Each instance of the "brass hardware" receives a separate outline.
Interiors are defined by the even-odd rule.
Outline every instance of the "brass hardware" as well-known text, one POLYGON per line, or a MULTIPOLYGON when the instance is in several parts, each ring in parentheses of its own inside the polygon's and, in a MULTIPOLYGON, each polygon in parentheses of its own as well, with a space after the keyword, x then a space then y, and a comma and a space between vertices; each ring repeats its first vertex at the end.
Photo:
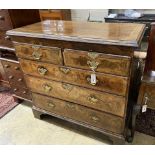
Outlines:
POLYGON ((70 69, 61 67, 59 68, 60 70, 61 71, 66 74, 70 71, 70 69))
POLYGON ((42 56, 41 52, 40 54, 39 52, 39 48, 41 47, 37 46, 32 46, 33 50, 33 51, 32 55, 35 60, 40 60, 42 56))
POLYGON ((26 94, 26 91, 23 91, 23 94, 26 94))
POLYGON ((92 52, 88 52, 88 57, 90 57, 92 59, 96 59, 99 55, 99 53, 92 52))
POLYGON ((45 75, 46 74, 48 70, 44 67, 38 67, 38 73, 41 75, 45 75))
POLYGON ((144 104, 146 105, 149 99, 149 98, 147 94, 144 95, 145 100, 144 98, 144 104))
POLYGON ((10 75, 12 76, 9 76, 9 79, 13 79, 14 76, 10 75))
POLYGON ((52 89, 52 87, 47 84, 43 84, 42 86, 45 92, 47 92, 47 93, 51 91, 52 89))
POLYGON ((93 85, 93 86, 97 84, 98 80, 96 78, 96 83, 91 83, 91 78, 89 77, 87 77, 87 81, 92 85, 93 85))
POLYGON ((18 68, 16 65, 15 70, 19 70, 19 66, 18 68))
POLYGON ((88 98, 88 99, 90 102, 90 103, 94 104, 98 102, 98 100, 95 95, 90 95, 88 98))
POLYGON ((19 78, 18 81, 21 82, 22 80, 22 78, 19 78))
POLYGON ((18 89, 14 88, 14 92, 18 91, 16 90, 18 89))
POLYGON ((73 85, 63 83, 62 86, 63 88, 69 90, 70 92, 73 88, 73 85))
POLYGON ((75 107, 75 105, 70 103, 68 103, 66 104, 68 108, 74 109, 75 107))
POLYGON ((94 122, 98 122, 99 120, 99 118, 95 116, 91 116, 91 118, 94 122))
POLYGON ((48 106, 51 108, 55 108, 55 104, 51 101, 49 101, 48 106))
POLYGON ((10 36, 5 36, 5 40, 11 40, 10 36))
POLYGON ((6 67, 4 68, 9 68, 11 66, 7 65, 3 65, 6 67))
POLYGON ((4 20, 5 19, 4 16, 0 16, 0 20, 4 20))
POLYGON ((87 61, 87 63, 92 70, 94 70, 98 67, 99 63, 100 62, 92 61, 87 61))

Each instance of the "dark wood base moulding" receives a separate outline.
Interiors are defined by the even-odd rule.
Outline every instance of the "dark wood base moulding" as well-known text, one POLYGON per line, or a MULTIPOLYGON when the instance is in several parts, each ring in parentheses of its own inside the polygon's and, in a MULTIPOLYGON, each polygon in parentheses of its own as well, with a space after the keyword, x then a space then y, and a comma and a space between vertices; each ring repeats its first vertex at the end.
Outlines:
POLYGON ((35 118, 39 119, 43 119, 43 115, 49 115, 63 120, 79 125, 93 130, 101 133, 105 136, 107 136, 107 137, 111 142, 112 140, 112 144, 117 145, 124 145, 125 143, 125 138, 122 136, 108 132, 98 128, 90 126, 90 125, 77 121, 74 120, 69 118, 58 115, 47 111, 41 109, 34 106, 32 108, 33 113, 35 118))

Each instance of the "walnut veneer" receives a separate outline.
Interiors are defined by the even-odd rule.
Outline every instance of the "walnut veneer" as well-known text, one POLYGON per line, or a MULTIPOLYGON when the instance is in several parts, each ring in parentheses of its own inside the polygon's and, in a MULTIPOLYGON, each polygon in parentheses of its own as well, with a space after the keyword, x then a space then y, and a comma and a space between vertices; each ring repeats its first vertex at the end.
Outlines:
POLYGON ((128 100, 130 91, 132 87, 132 83, 133 53, 135 48, 139 47, 144 31, 145 25, 141 24, 112 24, 94 23, 82 22, 60 21, 51 21, 49 20, 42 22, 16 29, 6 32, 12 38, 16 51, 28 88, 32 93, 34 116, 39 117, 43 114, 49 114, 56 117, 85 126, 101 132, 108 136, 113 142, 124 143, 127 137, 127 132, 130 119, 127 111, 132 110, 133 106, 128 100), (92 76, 96 75, 96 79, 93 83, 92 76))

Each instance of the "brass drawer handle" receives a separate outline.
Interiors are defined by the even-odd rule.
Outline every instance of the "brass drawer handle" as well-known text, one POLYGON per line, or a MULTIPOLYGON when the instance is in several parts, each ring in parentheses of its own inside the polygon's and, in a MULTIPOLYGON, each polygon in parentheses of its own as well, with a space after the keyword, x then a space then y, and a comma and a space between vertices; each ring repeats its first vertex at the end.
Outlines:
POLYGON ((5 40, 11 40, 10 36, 5 36, 5 40))
POLYGON ((90 103, 94 104, 98 102, 98 100, 96 96, 95 95, 91 95, 88 97, 88 101, 90 101, 90 103))
POLYGON ((22 80, 22 78, 19 78, 18 81, 21 82, 22 80))
POLYGON ((36 46, 32 46, 33 51, 32 56, 35 60, 40 60, 42 56, 41 52, 40 54, 39 51, 40 47, 36 46))
POLYGON ((73 85, 63 83, 62 85, 63 89, 65 89, 71 91, 73 89, 73 85))
POLYGON ((75 107, 75 105, 70 103, 67 103, 66 106, 71 109, 74 109, 75 107))
POLYGON ((9 68, 11 66, 7 64, 3 66, 6 68, 9 68))
POLYGON ((26 91, 23 91, 23 94, 26 94, 26 91))
POLYGON ((0 16, 0 20, 5 20, 4 16, 0 16))
POLYGON ((98 80, 96 78, 96 83, 91 83, 91 78, 89 77, 87 77, 87 81, 92 85, 95 86, 97 84, 98 80))
POLYGON ((88 57, 90 57, 92 59, 96 59, 99 55, 99 53, 92 52, 88 52, 88 57))
POLYGON ((15 69, 15 70, 19 70, 20 68, 16 66, 15 69))
POLYGON ((70 71, 70 69, 61 67, 58 69, 63 72, 65 74, 69 73, 70 71))
POLYGON ((47 84, 43 84, 42 86, 45 92, 47 92, 47 93, 51 91, 52 89, 52 87, 47 84))
POLYGON ((15 77, 11 75, 10 77, 9 75, 9 79, 13 79, 15 77))
POLYGON ((38 73, 41 75, 45 75, 46 74, 48 70, 44 67, 38 67, 38 73))
POLYGON ((91 119, 95 122, 99 122, 99 118, 96 116, 91 116, 91 119))
POLYGON ((88 66, 89 64, 90 69, 94 70, 97 69, 97 68, 99 64, 99 62, 93 61, 87 61, 88 66))
POLYGON ((16 88, 13 89, 15 93, 17 90, 17 88, 16 88))
POLYGON ((48 106, 51 108, 55 108, 55 104, 51 101, 49 101, 48 106))

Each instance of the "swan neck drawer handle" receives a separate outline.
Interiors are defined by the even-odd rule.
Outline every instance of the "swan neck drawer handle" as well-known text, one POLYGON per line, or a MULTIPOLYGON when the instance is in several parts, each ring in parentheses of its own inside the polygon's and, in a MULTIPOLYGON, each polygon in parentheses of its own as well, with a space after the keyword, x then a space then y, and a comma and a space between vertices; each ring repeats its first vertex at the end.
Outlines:
POLYGON ((70 71, 70 69, 61 67, 58 69, 61 69, 59 70, 65 74, 69 73, 70 71))
POLYGON ((88 97, 88 101, 90 101, 90 103, 95 104, 99 101, 98 100, 96 96, 92 95, 88 97))
POLYGON ((43 84, 43 87, 44 91, 48 93, 49 92, 52 90, 52 87, 47 84, 43 84))
POLYGON ((35 60, 40 60, 42 56, 41 52, 40 54, 39 51, 40 47, 36 46, 32 46, 33 51, 32 56, 35 60))
POLYGON ((38 73, 41 75, 45 75, 46 74, 48 70, 44 67, 38 67, 38 73))

